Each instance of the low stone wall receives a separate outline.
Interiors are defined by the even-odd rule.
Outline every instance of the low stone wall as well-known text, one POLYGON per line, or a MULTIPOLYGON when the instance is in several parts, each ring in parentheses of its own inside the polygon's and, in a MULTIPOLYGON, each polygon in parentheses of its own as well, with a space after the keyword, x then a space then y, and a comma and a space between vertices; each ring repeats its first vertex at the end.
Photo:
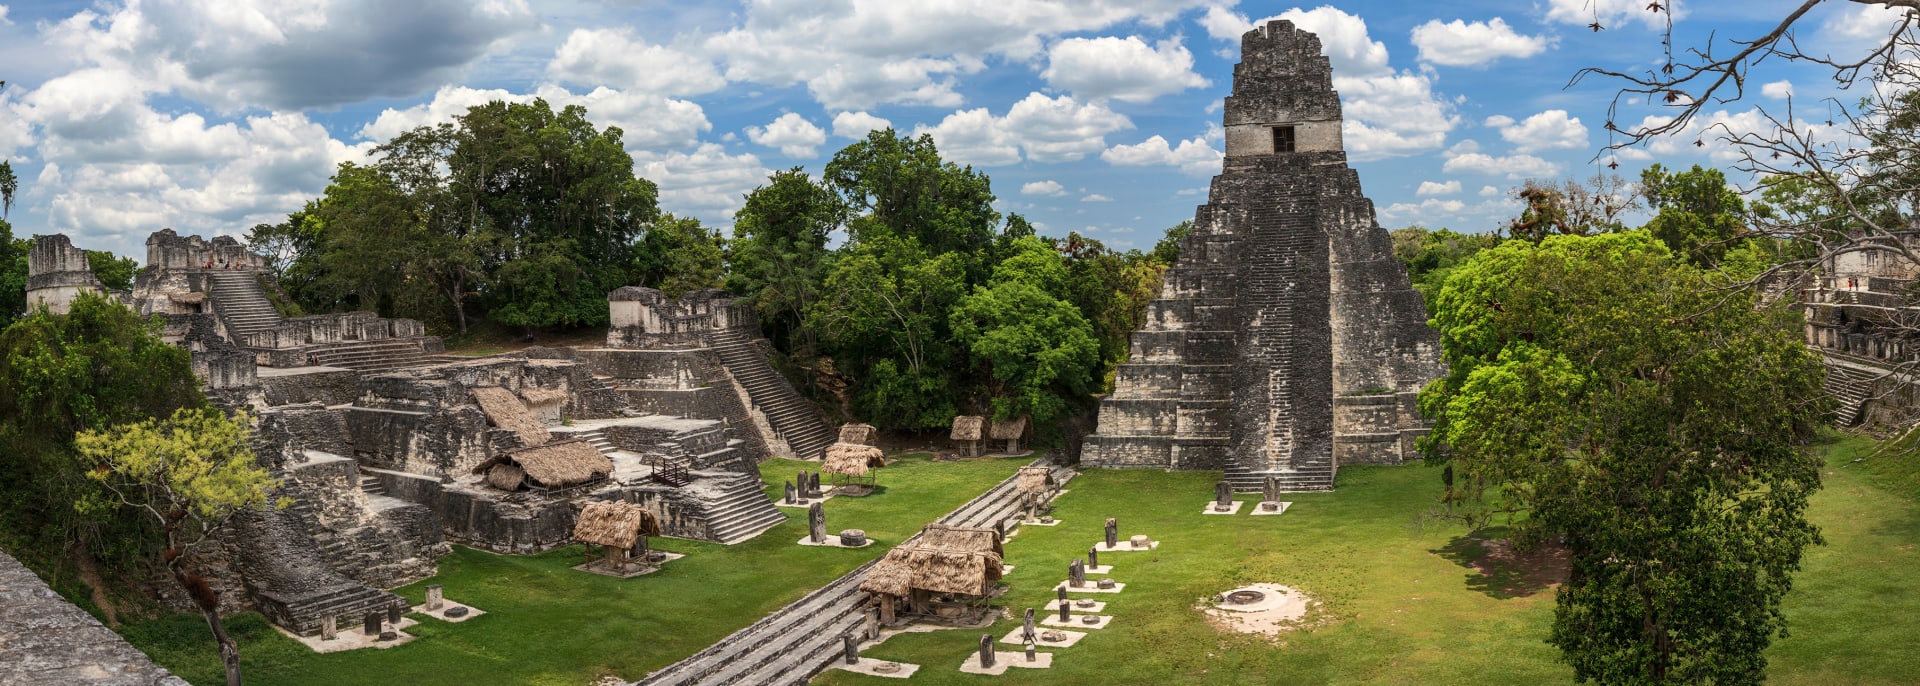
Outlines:
POLYGON ((350 370, 339 370, 298 374, 259 377, 258 381, 269 405, 285 405, 317 402, 329 405, 351 404, 358 394, 358 374, 350 370))
POLYGON ((90 615, 58 595, 30 570, 0 551, 0 684, 110 684, 132 686, 189 686, 187 682, 171 674, 90 615))

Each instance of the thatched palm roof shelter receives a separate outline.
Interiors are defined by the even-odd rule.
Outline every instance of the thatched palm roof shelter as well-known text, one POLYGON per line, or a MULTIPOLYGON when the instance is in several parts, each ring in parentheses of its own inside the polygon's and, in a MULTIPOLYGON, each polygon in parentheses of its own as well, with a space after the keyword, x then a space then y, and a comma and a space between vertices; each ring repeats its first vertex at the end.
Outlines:
POLYGON ((1056 485, 1050 468, 1042 466, 1029 466, 1020 468, 1016 485, 1017 490, 1022 493, 1045 493, 1049 491, 1056 485))
POLYGON ((974 597, 986 596, 992 589, 992 584, 1000 579, 1003 571, 1003 555, 994 530, 956 527, 934 524, 924 528, 921 535, 894 548, 871 569, 860 588, 869 592, 899 598, 910 598, 917 612, 926 604, 925 593, 940 593, 974 597))
POLYGON ((871 425, 856 423, 841 425, 836 443, 855 445, 873 446, 877 430, 871 425))
POLYGON ((1026 432, 1030 418, 1024 415, 1011 420, 995 421, 991 423, 989 434, 990 440, 1020 440, 1026 432))
POLYGON ((955 416, 951 427, 950 440, 963 441, 979 441, 984 439, 985 418, 981 416, 963 416, 955 416))
POLYGON ((822 472, 858 477, 867 475, 870 467, 884 467, 886 463, 885 455, 879 448, 867 445, 836 443, 826 448, 822 472))
POLYGON ((534 447, 506 451, 474 468, 473 473, 486 475, 488 483, 504 490, 519 490, 522 486, 557 488, 585 484, 605 477, 613 471, 613 462, 592 444, 582 439, 572 439, 534 447))
POLYGON ((579 542, 623 550, 631 549, 643 537, 661 536, 662 532, 658 519, 652 512, 637 504, 617 501, 596 501, 587 503, 576 520, 572 536, 579 542))
POLYGON ((526 446, 537 446, 545 444, 551 439, 551 434, 528 410, 526 405, 513 392, 500 387, 471 388, 471 395, 492 424, 497 427, 514 431, 526 446))

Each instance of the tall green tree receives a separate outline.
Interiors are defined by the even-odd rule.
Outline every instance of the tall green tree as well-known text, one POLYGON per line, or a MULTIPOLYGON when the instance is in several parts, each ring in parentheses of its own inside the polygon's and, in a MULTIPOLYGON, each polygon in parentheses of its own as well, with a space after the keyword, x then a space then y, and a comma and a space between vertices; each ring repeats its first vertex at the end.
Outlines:
POLYGON ((1029 414, 1037 425, 1048 426, 1091 393, 1100 367, 1100 349, 1092 328, 1076 306, 1056 295, 1065 291, 1070 274, 1051 245, 1030 237, 1016 241, 1016 252, 997 265, 989 282, 977 288, 953 308, 952 325, 956 340, 968 349, 971 359, 986 377, 995 417, 1003 419, 1029 414))
POLYGON ((766 330, 790 350, 813 345, 801 325, 810 307, 818 299, 828 255, 826 247, 830 234, 843 223, 844 207, 834 192, 816 183, 798 167, 773 174, 767 184, 752 190, 735 216, 734 239, 728 243, 727 260, 730 267, 726 282, 729 291, 750 298, 766 330))
POLYGON ((1492 247, 1500 242, 1500 237, 1493 234, 1462 234, 1445 228, 1430 230, 1417 226, 1411 226, 1390 232, 1394 254, 1407 268, 1411 283, 1422 295, 1429 312, 1433 310, 1441 286, 1453 269, 1482 250, 1492 247))
POLYGON ((1719 170, 1695 165, 1688 171, 1670 172, 1657 163, 1643 170, 1641 180, 1642 191, 1649 205, 1657 214, 1644 226, 1673 252, 1700 266, 1716 265, 1747 236, 1743 215, 1747 209, 1741 197, 1728 187, 1723 173, 1719 170))
POLYGON ((932 256, 955 252, 970 257, 968 284, 978 284, 991 269, 990 256, 1001 215, 990 206, 996 200, 986 174, 942 160, 930 134, 906 139, 890 129, 871 131, 866 138, 842 149, 827 163, 822 179, 840 195, 853 218, 848 223, 851 240, 858 241, 883 235, 913 239, 932 256))
POLYGON ((1539 243, 1507 241, 1458 266, 1439 292, 1432 321, 1440 331, 1449 373, 1421 392, 1420 407, 1437 420, 1428 454, 1447 466, 1449 511, 1474 523, 1508 522, 1521 546, 1560 540, 1570 552, 1572 570, 1557 594, 1551 642, 1580 679, 1614 683, 1758 683, 1764 676, 1766 647, 1787 625, 1779 606, 1806 547, 1821 540, 1806 516, 1809 495, 1820 486, 1819 464, 1803 448, 1824 411, 1821 364, 1800 339, 1800 316, 1783 305, 1762 306, 1755 298, 1729 300, 1723 277, 1687 264, 1647 231, 1585 237, 1551 236, 1539 243))
POLYGON ((634 253, 636 282, 657 288, 670 297, 677 298, 689 292, 720 287, 725 270, 724 259, 725 242, 718 231, 703 227, 698 219, 668 213, 650 224, 634 253))
POLYGON ((0 218, 0 327, 4 327, 27 312, 25 292, 28 269, 28 254, 32 244, 31 239, 14 239, 11 224, 0 218))
POLYGON ((76 504, 83 509, 124 507, 143 514, 159 531, 164 544, 161 556, 170 575, 195 602, 216 640, 229 686, 242 686, 238 646, 224 629, 215 592, 189 562, 191 550, 224 528, 228 521, 242 510, 269 506, 269 493, 279 485, 255 459, 248 443, 250 428, 246 417, 230 417, 217 408, 182 409, 163 420, 152 419, 82 432, 73 439, 89 478, 102 485, 112 500, 83 499, 76 504))
POLYGON ((1131 334, 1144 323, 1146 306, 1158 294, 1166 265, 1153 256, 1135 251, 1122 253, 1109 250, 1099 241, 1071 231, 1066 238, 1053 241, 1052 247, 1059 253, 1068 274, 1061 291, 1089 323, 1098 346, 1100 359, 1108 366, 1123 362, 1129 353, 1131 334))
POLYGON ((18 180, 11 166, 10 161, 0 160, 0 220, 10 217, 10 209, 14 204, 18 186, 18 180))
POLYGON ((967 258, 955 252, 931 257, 914 238, 882 234, 849 244, 832 260, 821 291, 823 296, 808 309, 807 330, 817 332, 823 347, 834 359, 836 368, 856 380, 852 404, 862 417, 885 428, 925 429, 945 425, 957 411, 965 368, 963 351, 953 344, 948 313, 967 291, 965 281, 967 258))
POLYGON ((109 251, 85 250, 90 271, 109 289, 125 291, 131 289, 134 273, 138 267, 138 263, 130 258, 119 257, 109 251))
POLYGON ((159 339, 157 322, 143 319, 119 302, 84 292, 64 315, 40 308, 0 332, 0 444, 8 447, 0 453, 0 546, 50 578, 67 578, 74 566, 104 568, 109 582, 117 580, 129 586, 144 582, 154 548, 150 527, 130 511, 83 511, 74 507, 77 502, 104 497, 101 485, 89 478, 73 447, 75 434, 170 415, 178 409, 203 407, 205 402, 191 368, 188 351, 159 339))

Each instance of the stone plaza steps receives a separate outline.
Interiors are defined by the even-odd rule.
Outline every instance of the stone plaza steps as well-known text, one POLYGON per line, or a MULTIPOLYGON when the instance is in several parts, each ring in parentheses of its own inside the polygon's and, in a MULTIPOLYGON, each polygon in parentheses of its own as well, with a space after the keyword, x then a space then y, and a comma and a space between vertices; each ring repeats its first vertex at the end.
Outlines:
MULTIPOLYGON (((647 676, 638 684, 665 686, 695 685, 708 686, 797 686, 804 684, 840 654, 843 635, 862 633, 868 604, 867 593, 858 589, 877 560, 861 565, 840 578, 688 658, 647 676)), ((1018 512, 1020 506, 1016 474, 937 521, 964 526, 989 526, 1018 512)), ((1056 467, 1056 477, 1071 477, 1072 471, 1056 467)))
POLYGON ((602 429, 596 428, 591 430, 569 432, 555 431, 556 438, 563 436, 584 440, 595 446, 603 454, 609 454, 618 449, 604 434, 602 429))
POLYGON ((719 332, 712 340, 713 347, 727 370, 746 390, 749 397, 765 416, 775 432, 783 438, 797 458, 814 460, 822 458, 825 448, 833 442, 834 437, 813 407, 794 390, 791 385, 774 370, 762 354, 742 332, 730 329, 719 332))
POLYGON ((1254 471, 1238 466, 1227 467, 1223 478, 1230 483, 1235 492, 1249 492, 1258 493, 1263 491, 1266 477, 1271 475, 1277 478, 1281 492, 1315 492, 1332 490, 1336 469, 1330 464, 1304 466, 1289 470, 1254 471))
POLYGON ((371 475, 362 475, 360 478, 360 487, 363 493, 369 496, 386 496, 387 492, 384 483, 376 477, 371 475))
POLYGON ((758 477, 744 474, 730 473, 734 477, 725 484, 726 494, 721 498, 708 504, 704 513, 711 537, 723 544, 733 544, 749 539, 786 520, 786 515, 766 496, 758 477))
POLYGON ((209 271, 209 293, 232 338, 240 342, 245 336, 274 328, 283 321, 266 295, 255 272, 248 270, 209 271))
POLYGON ((1837 426, 1845 427, 1857 424, 1862 417, 1864 406, 1871 396, 1873 384, 1882 376, 1844 364, 1829 363, 1824 366, 1827 373, 1823 383, 1825 390, 1836 399, 1837 403, 1833 420, 1837 426))
POLYGON ((358 371, 380 371, 437 364, 435 356, 426 352, 419 339, 387 339, 381 340, 347 342, 319 346, 309 351, 318 365, 351 369, 358 371))

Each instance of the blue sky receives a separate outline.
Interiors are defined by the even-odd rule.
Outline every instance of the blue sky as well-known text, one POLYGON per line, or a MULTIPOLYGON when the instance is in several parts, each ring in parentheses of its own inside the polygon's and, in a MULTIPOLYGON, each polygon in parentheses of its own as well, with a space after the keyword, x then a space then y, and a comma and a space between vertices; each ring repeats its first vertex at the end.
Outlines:
MULTIPOLYGON (((1002 212, 1020 212, 1052 236, 1078 230, 1119 248, 1150 247, 1165 227, 1191 217, 1220 161, 1219 99, 1228 93, 1240 31, 1277 16, 1322 34, 1343 97, 1347 147, 1382 223, 1490 231, 1515 213, 1509 190, 1522 181, 1594 175, 1610 85, 1599 80, 1564 88, 1582 65, 1642 71, 1658 63, 1661 16, 1644 11, 1645 0, 1573 0, 1293 4, 1220 0, 760 0, 733 3, 639 0, 106 0, 0 3, 0 157, 11 159, 23 189, 10 217, 17 235, 64 232, 86 247, 142 257, 144 236, 159 229, 238 235, 257 222, 276 222, 322 191, 335 165, 412 126, 440 121, 491 98, 585 105, 596 124, 621 126, 639 174, 661 185, 663 209, 726 227, 744 195, 775 170, 799 165, 815 173, 835 151, 877 125, 933 135, 947 159, 981 168, 992 178, 1002 212)), ((1820 71, 1773 62, 1752 75, 1745 100, 1707 108, 1708 118, 1738 130, 1759 126, 1758 106, 1777 113, 1789 91, 1803 116, 1832 90, 1820 71)), ((1798 0, 1680 3, 1676 27, 1678 45, 1759 34, 1798 0)), ((1892 20, 1856 3, 1830 2, 1800 22, 1801 45, 1842 54, 1883 34, 1892 20)), ((1629 180, 1647 165, 1728 164, 1726 146, 1691 133, 1616 156, 1629 180)), ((1661 110, 1628 102, 1619 117, 1623 127, 1661 110)))

